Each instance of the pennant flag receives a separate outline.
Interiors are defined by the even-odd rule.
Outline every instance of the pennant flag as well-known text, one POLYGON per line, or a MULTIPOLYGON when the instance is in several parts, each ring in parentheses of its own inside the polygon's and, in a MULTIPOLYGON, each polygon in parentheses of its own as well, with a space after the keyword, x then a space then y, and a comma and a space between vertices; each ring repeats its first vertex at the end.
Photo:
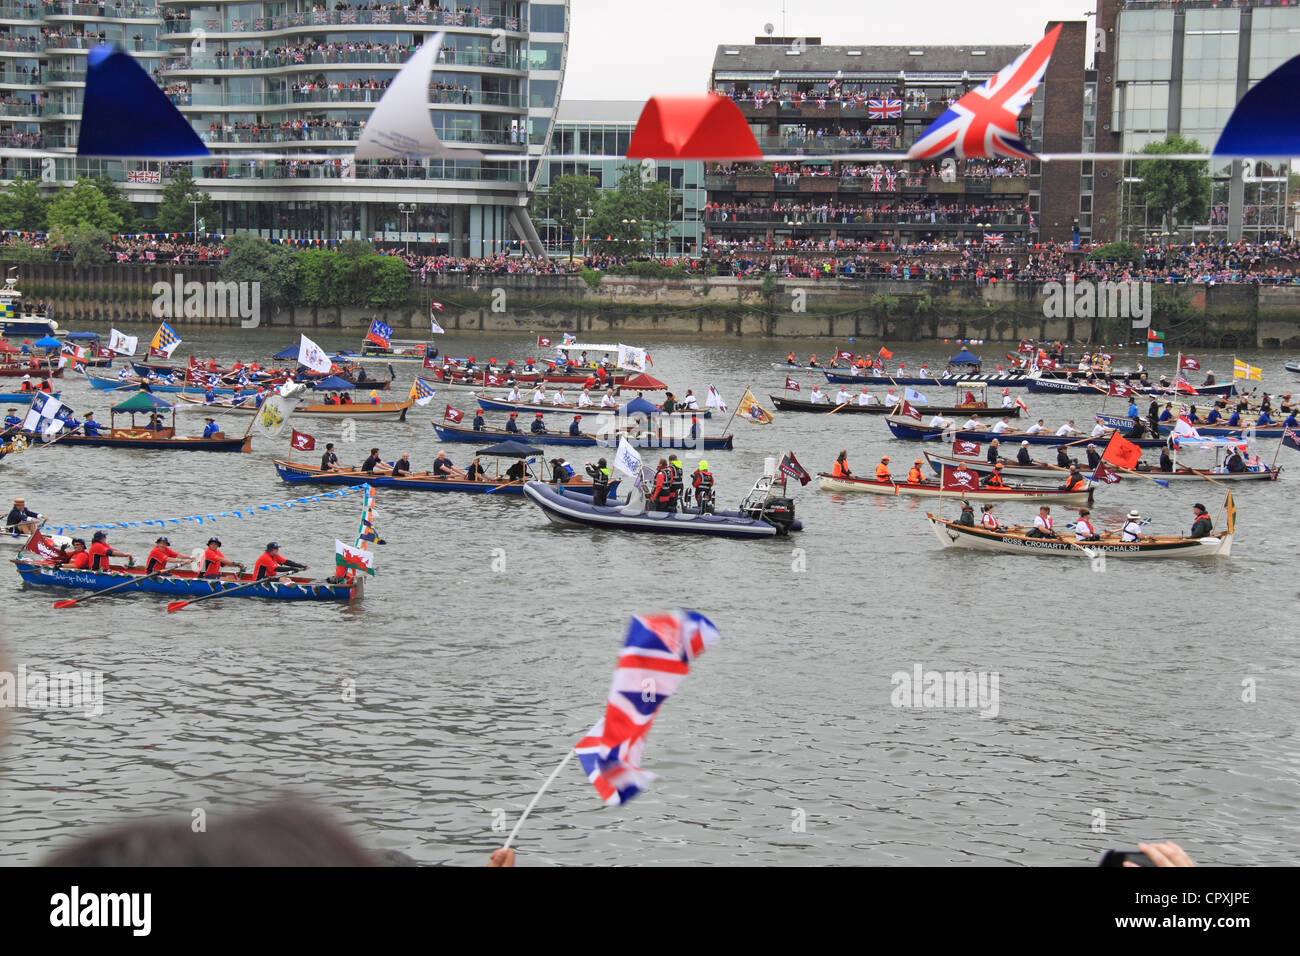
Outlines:
POLYGON ((1300 56, 1294 56, 1268 74, 1247 92, 1233 110, 1213 150, 1214 155, 1241 157, 1294 157, 1300 144, 1295 118, 1295 91, 1300 88, 1300 56))
POLYGON ((720 638, 716 628, 708 619, 694 611, 682 610, 669 614, 635 617, 631 620, 609 692, 604 716, 574 748, 585 773, 606 805, 620 805, 644 791, 654 776, 641 768, 645 742, 659 708, 679 687, 694 660, 720 638))
POLYGON ((1295 450, 1300 451, 1300 437, 1292 428, 1287 428, 1284 433, 1282 444, 1295 450))
POLYGON ((721 413, 726 413, 727 409, 726 405, 720 394, 712 384, 709 384, 707 392, 706 407, 715 408, 721 413))
POLYGON ((792 452, 782 457, 780 465, 780 470, 783 474, 800 482, 801 486, 806 486, 811 479, 811 475, 802 467, 792 452))
POLYGON ((291 449, 298 451, 312 451, 315 447, 315 440, 313 435, 292 430, 291 441, 291 449))
POLYGON ((1098 464, 1092 476, 1092 481, 1110 484, 1114 484, 1121 481, 1121 475, 1117 472, 1107 467, 1106 461, 1103 458, 1098 464))
POLYGON ((893 358, 893 352, 882 346, 877 355, 885 360, 889 360, 893 358))
POLYGON ((1015 400, 1014 405, 1022 410, 1027 412, 1028 410, 1027 406, 1021 397, 1017 397, 1015 400))
POLYGON ((737 408, 736 414, 753 424, 769 424, 773 422, 773 416, 758 404, 751 391, 747 389, 737 408))
POLYGON ((1147 356, 1150 358, 1157 358, 1165 356, 1163 343, 1156 341, 1149 341, 1147 344, 1147 356))
POLYGON ((961 466, 955 468, 947 465, 942 465, 941 470, 942 492, 978 492, 979 488, 978 478, 975 472, 961 466))
POLYGON ((905 399, 901 404, 898 414, 901 416, 911 418, 919 423, 922 419, 921 413, 908 402, 905 399))
POLYGON ((627 440, 625 436, 620 436, 619 441, 613 461, 613 468, 635 479, 637 487, 640 487, 643 463, 642 459, 639 453, 627 440))
POLYGON ((644 349, 618 344, 618 352, 617 367, 621 369, 633 370, 642 373, 646 371, 647 354, 644 349))
POLYGON ((447 404, 444 416, 445 420, 455 423, 461 422, 464 416, 463 412, 447 404))
POLYGON ((1190 370, 1199 371, 1201 367, 1198 360, 1189 356, 1181 356, 1179 362, 1179 366, 1180 370, 1190 370))
POLYGON ((115 329, 110 329, 108 347, 111 352, 134 357, 138 346, 138 336, 128 336, 115 329))
POLYGON ((389 347, 392 334, 392 328, 377 319, 373 319, 365 338, 365 340, 386 349, 389 347))
POLYGON ((967 93, 950 106, 914 143, 907 153, 907 159, 928 159, 951 153, 958 158, 1008 156, 1033 160, 1033 155, 1019 139, 1018 118, 1044 75, 1061 28, 1059 23, 1039 41, 979 87, 967 93))
POLYGON ((1239 378, 1249 380, 1262 381, 1262 368, 1253 366, 1234 358, 1234 378, 1239 378))
POLYGON ((981 450, 981 443, 969 440, 959 438, 954 440, 952 451, 954 456, 963 457, 979 457, 981 450))
POLYGON ((547 348, 551 346, 552 340, 548 337, 538 335, 537 344, 539 348, 547 348))
POLYGON ((431 402, 435 395, 435 390, 429 383, 418 377, 414 381, 411 392, 410 397, 414 399, 419 406, 426 406, 431 402))
POLYGON ((1164 333, 1149 329, 1148 332, 1148 341, 1155 341, 1164 342, 1164 333))
POLYGON ((702 159, 715 161, 736 160, 762 160, 763 154, 738 105, 728 98, 711 93, 651 96, 640 114, 627 151, 627 159, 702 159))
POLYGON ((1101 456, 1102 459, 1125 469, 1133 469, 1141 458, 1142 454, 1141 447, 1126 439, 1118 432, 1113 432, 1101 456))
POLYGON ((193 128, 145 69, 123 50, 104 44, 90 50, 86 58, 86 71, 81 123, 77 137, 77 156, 162 159, 211 155, 193 128))
POLYGON ((904 399, 908 402, 914 402, 920 405, 928 405, 928 399, 920 392, 910 387, 905 387, 904 399))
POLYGON ((300 338, 300 347, 297 361, 302 365, 314 371, 324 373, 329 372, 331 368, 331 363, 329 358, 321 348, 303 333, 300 338))
POLYGON ((164 320, 156 332, 150 344, 150 351, 169 357, 175 349, 182 341, 164 320))
POLYGON ((787 390, 800 391, 800 384, 791 378, 787 377, 785 381, 785 389, 787 390))
POLYGON ((341 573, 349 570, 362 571, 369 575, 375 574, 372 566, 373 554, 366 550, 348 545, 336 539, 336 567, 341 573))

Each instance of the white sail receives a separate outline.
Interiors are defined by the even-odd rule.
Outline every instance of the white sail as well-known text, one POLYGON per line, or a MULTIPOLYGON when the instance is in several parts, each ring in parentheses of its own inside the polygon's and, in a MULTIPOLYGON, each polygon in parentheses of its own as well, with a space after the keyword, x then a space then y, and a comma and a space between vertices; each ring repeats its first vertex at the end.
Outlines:
POLYGON ((354 159, 385 159, 401 157, 435 157, 447 159, 472 159, 483 158, 478 150, 449 148, 442 143, 434 128, 429 111, 428 91, 431 74, 445 35, 441 31, 420 47, 401 69, 367 120, 354 155, 354 159))

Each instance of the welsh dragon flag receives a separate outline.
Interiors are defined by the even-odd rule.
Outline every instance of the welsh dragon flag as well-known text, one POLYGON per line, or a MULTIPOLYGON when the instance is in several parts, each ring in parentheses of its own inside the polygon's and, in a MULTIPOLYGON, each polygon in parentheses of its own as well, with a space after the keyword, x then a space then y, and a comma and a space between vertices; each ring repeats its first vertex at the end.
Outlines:
POLYGON ((373 554, 366 550, 350 546, 336 539, 336 567, 340 572, 350 570, 362 571, 373 576, 374 571, 372 567, 373 554))

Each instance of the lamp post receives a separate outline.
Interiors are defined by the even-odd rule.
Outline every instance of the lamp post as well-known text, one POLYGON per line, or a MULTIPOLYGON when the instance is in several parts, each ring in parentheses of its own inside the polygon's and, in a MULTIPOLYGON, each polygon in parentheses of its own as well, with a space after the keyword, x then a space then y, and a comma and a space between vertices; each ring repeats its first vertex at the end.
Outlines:
MULTIPOLYGON (((582 249, 582 255, 585 261, 585 246, 587 239, 587 223, 589 219, 594 217, 594 209, 587 208, 577 210, 576 216, 580 221, 582 225, 582 237, 581 241, 582 249)), ((572 261, 572 251, 571 249, 570 261, 572 261)))
POLYGON ((409 217, 416 212, 418 206, 413 203, 398 203, 398 209, 404 218, 404 227, 403 231, 405 240, 405 252, 409 256, 409 246, 410 242, 409 237, 405 234, 409 233, 409 217))
POLYGON ((186 196, 188 202, 193 206, 193 235, 196 241, 198 240, 197 215, 197 210, 202 201, 202 194, 191 193, 186 196))
MULTIPOLYGON (((620 221, 625 228, 625 232, 631 232, 634 228, 638 226, 638 221, 634 219, 624 219, 620 221)), ((634 245, 637 240, 636 238, 632 238, 627 240, 634 245)))

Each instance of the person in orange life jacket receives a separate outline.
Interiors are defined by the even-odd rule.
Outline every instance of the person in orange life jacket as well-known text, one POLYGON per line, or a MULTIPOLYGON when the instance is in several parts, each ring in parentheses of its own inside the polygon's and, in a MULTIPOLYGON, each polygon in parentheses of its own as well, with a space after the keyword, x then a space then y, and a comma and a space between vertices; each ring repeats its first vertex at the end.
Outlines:
POLYGON ((994 503, 986 503, 982 505, 981 525, 984 529, 995 532, 1001 531, 1002 527, 993 513, 994 503))
POLYGON ((681 497, 682 492, 684 485, 684 466, 678 457, 675 452, 671 452, 668 459, 668 462, 672 475, 671 491, 675 501, 681 497))
POLYGON ((190 559, 182 556, 170 548, 169 538, 159 537, 150 552, 146 560, 145 573, 150 574, 156 571, 166 571, 169 564, 182 565, 188 563, 190 559))
POLYGON ((651 494, 651 500, 654 510, 672 513, 676 511, 676 499, 672 492, 673 472, 666 459, 661 458, 656 471, 654 487, 651 494))
POLYGON ((1072 463, 1069 467, 1069 473, 1066 478, 1064 484, 1060 486, 1058 490, 1065 491, 1074 491, 1086 487, 1086 481, 1083 476, 1079 473, 1078 466, 1072 463))
POLYGON ((93 535, 90 549, 91 561, 91 570, 100 571, 107 571, 111 569, 109 559, 113 556, 122 556, 128 559, 128 567, 134 566, 134 556, 124 552, 116 552, 107 542, 107 533, 101 529, 93 535))
POLYGON ((90 568, 91 557, 86 547, 85 539, 75 538, 72 542, 73 551, 66 564, 66 568, 74 570, 85 570, 90 568))
POLYGON ((847 450, 841 450, 834 464, 832 472, 832 477, 837 478, 850 478, 854 477, 847 464, 847 450))
POLYGON ((916 459, 909 471, 907 480, 909 484, 920 484, 924 483, 924 475, 921 469, 923 463, 923 459, 916 459))
POLYGON ((254 579, 259 580, 275 577, 282 573, 306 570, 306 566, 281 557, 278 544, 274 542, 267 543, 265 552, 257 558, 254 564, 254 579))
POLYGON ((1207 537, 1212 531, 1212 521, 1208 515, 1207 510, 1203 504, 1197 503, 1193 505, 1194 511, 1194 522, 1189 536, 1193 539, 1207 537))
POLYGON ((1097 533, 1090 519, 1090 510, 1086 508, 1079 509, 1079 517, 1076 523, 1075 530, 1076 540, 1081 542, 1094 541, 1099 541, 1101 537, 1097 533))
POLYGON ((209 539, 201 561, 201 577, 210 578, 219 578, 232 581, 238 579, 236 575, 222 575, 222 567, 237 567, 242 574, 244 570, 244 565, 226 559, 220 549, 222 544, 218 538, 214 537, 209 539))
POLYGON ((789 352, 787 356, 786 363, 792 366, 797 366, 797 362, 793 352, 789 352))
POLYGON ((1029 531, 1028 536, 1039 538, 1056 538, 1057 534, 1053 531, 1053 523, 1049 506, 1043 505, 1034 521, 1034 528, 1029 531))
POLYGON ((714 477, 709 470, 708 461, 701 460, 692 476, 692 486, 700 514, 712 514, 714 505, 714 477))
POLYGON ((1003 488, 1007 487, 1002 477, 1003 465, 999 463, 994 466, 993 472, 989 474, 983 482, 983 486, 987 488, 1003 488))
POLYGON ((890 457, 885 455, 875 469, 875 479, 878 481, 891 481, 891 476, 889 466, 890 457))

